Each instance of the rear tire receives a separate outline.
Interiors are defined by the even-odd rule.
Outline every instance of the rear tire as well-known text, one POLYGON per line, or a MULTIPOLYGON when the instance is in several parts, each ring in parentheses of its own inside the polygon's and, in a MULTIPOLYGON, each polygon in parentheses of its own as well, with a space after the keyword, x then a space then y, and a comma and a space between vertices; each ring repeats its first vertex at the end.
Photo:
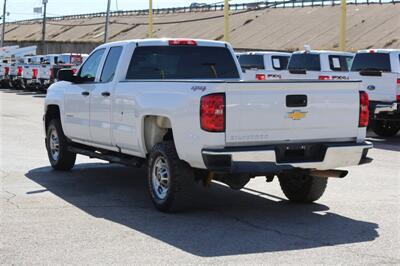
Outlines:
POLYGON ((71 153, 73 152, 68 151, 68 143, 62 129, 61 123, 59 119, 54 119, 50 121, 50 122, 47 128, 46 141, 46 146, 48 157, 52 167, 57 170, 66 171, 72 169, 75 163, 76 157, 76 153, 71 153))
POLYGON ((170 141, 165 141, 155 145, 151 151, 149 156, 147 173, 148 189, 151 199, 154 205, 159 211, 166 212, 176 212, 185 209, 189 204, 195 182, 195 177, 193 169, 185 162, 179 159, 175 147, 174 142, 170 141))
POLYGON ((279 174, 279 182, 282 190, 285 195, 289 200, 293 202, 306 203, 310 203, 315 201, 319 199, 323 194, 326 188, 327 184, 327 178, 319 177, 314 177, 309 175, 305 173, 299 173, 295 174, 291 173, 292 174, 279 174))
POLYGON ((376 134, 381 137, 391 137, 396 135, 400 129, 400 122, 394 121, 376 120, 372 120, 371 123, 370 127, 372 131, 376 134))

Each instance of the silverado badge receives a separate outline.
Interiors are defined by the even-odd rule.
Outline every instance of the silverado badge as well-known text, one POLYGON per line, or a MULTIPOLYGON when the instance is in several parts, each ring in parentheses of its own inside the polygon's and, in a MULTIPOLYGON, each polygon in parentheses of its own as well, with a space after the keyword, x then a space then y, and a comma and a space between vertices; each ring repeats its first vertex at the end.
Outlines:
POLYGON ((293 110, 293 111, 288 113, 288 118, 291 118, 293 120, 299 120, 305 117, 307 112, 302 112, 299 110, 293 110))

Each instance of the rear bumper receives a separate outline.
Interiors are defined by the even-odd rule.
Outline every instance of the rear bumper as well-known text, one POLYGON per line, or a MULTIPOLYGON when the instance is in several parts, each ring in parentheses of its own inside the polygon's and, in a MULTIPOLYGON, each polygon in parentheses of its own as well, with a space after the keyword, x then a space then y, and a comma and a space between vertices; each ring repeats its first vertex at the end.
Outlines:
POLYGON ((303 169, 326 170, 368 163, 373 160, 366 158, 367 151, 374 146, 370 142, 356 143, 346 143, 336 143, 320 144, 320 148, 319 155, 306 158, 301 156, 294 156, 286 158, 282 157, 282 144, 278 149, 276 145, 259 147, 235 147, 220 149, 203 149, 202 154, 205 165, 211 171, 223 173, 241 173, 256 174, 277 173, 282 171, 295 169, 298 168, 303 169))

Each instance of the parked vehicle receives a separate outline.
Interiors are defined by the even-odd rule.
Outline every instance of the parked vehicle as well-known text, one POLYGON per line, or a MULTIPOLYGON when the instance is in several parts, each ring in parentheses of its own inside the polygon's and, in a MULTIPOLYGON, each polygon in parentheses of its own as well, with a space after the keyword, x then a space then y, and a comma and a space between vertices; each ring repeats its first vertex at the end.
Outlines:
POLYGON ((26 88, 32 90, 37 90, 41 89, 41 84, 39 79, 38 78, 39 70, 44 60, 44 55, 38 55, 27 58, 28 62, 24 64, 23 77, 24 83, 26 88))
POLYGON ((71 69, 59 70, 58 77, 59 81, 49 87, 45 102, 44 126, 46 133, 45 141, 50 163, 56 170, 69 170, 74 166, 77 153, 113 162, 136 166, 147 165, 148 191, 156 208, 165 212, 179 210, 190 202, 191 190, 196 180, 208 185, 212 179, 221 181, 236 189, 243 188, 252 177, 263 175, 270 181, 277 175, 284 194, 293 202, 313 202, 321 197, 327 185, 327 177, 344 177, 348 172, 334 168, 363 164, 371 160, 365 156, 372 145, 365 141, 366 127, 368 123, 368 94, 359 91, 359 82, 354 81, 250 82, 241 81, 242 77, 239 64, 230 45, 224 42, 186 39, 149 39, 125 41, 104 44, 95 49, 75 76, 71 69))
POLYGON ((48 87, 53 83, 55 79, 54 70, 58 64, 59 59, 60 55, 58 54, 48 54, 43 57, 43 60, 38 67, 38 74, 37 76, 39 85, 38 85, 41 90, 47 90, 48 87))
POLYGON ((24 83, 22 77, 24 66, 24 58, 18 58, 16 62, 13 65, 11 69, 10 79, 11 79, 12 84, 13 88, 18 89, 25 89, 24 83))
POLYGON ((56 78, 59 69, 68 68, 70 68, 76 73, 81 65, 88 56, 87 54, 69 53, 65 53, 61 55, 60 55, 59 59, 58 64, 54 69, 54 75, 56 78))
POLYGON ((1 86, 7 88, 17 88, 19 83, 20 83, 19 79, 19 74, 21 74, 21 68, 20 64, 23 57, 29 54, 36 54, 36 46, 23 47, 21 48, 18 46, 11 46, 9 47, 4 47, 0 49, 0 57, 1 61, 0 68, 0 72, 1 86))
POLYGON ((2 88, 12 88, 12 84, 10 78, 10 68, 12 63, 10 58, 5 59, 4 57, 1 61, 0 66, 0 77, 1 83, 0 83, 2 88))
POLYGON ((82 64, 83 60, 86 55, 82 54, 65 53, 63 54, 53 54, 45 55, 42 62, 38 69, 39 88, 43 90, 47 90, 50 85, 55 82, 58 70, 64 68, 72 68, 76 72, 81 64, 82 64))
POLYGON ((238 54, 238 59, 243 72, 243 80, 270 80, 281 79, 283 75, 287 68, 288 62, 291 54, 282 52, 274 52, 252 52, 242 53, 238 54))
POLYGON ((354 57, 353 53, 333 51, 312 50, 296 51, 292 54, 288 64, 288 71, 284 78, 291 79, 308 79, 331 80, 349 80, 349 72, 352 61, 354 57))
POLYGON ((28 82, 32 77, 32 68, 30 67, 32 63, 32 57, 34 56, 25 56, 23 59, 23 65, 22 76, 22 80, 21 89, 28 89, 28 82))
POLYGON ((378 136, 388 137, 396 135, 400 129, 400 49, 370 49, 368 50, 362 50, 358 51, 355 57, 351 68, 350 77, 354 79, 362 80, 362 88, 368 93, 370 100, 370 116, 371 122, 370 127, 378 136))

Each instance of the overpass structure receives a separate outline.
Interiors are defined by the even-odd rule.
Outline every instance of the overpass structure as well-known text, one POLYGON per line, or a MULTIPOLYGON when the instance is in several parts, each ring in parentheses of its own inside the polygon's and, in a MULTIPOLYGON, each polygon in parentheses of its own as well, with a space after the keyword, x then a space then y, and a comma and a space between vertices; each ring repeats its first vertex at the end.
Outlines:
MULTIPOLYGON (((320 1, 309 0, 305 1, 291 1, 263 2, 230 6, 230 40, 235 49, 248 50, 300 50, 306 43, 314 49, 338 49, 340 7, 337 1, 320 1)), ((18 45, 23 46, 38 45, 42 53, 73 52, 88 52, 102 42, 104 33, 104 13, 78 15, 49 18, 47 25, 47 51, 43 51, 40 45, 42 24, 40 20, 21 21, 6 24, 5 45, 18 45)), ((380 3, 349 4, 347 10, 347 48, 351 51, 369 48, 400 48, 400 1, 394 1, 380 3)), ((223 37, 223 12, 221 6, 216 5, 193 8, 175 8, 154 10, 154 37, 162 37, 202 38, 220 41, 223 37)), ((146 10, 113 12, 110 19, 109 40, 114 41, 147 37, 148 19, 146 10)))

